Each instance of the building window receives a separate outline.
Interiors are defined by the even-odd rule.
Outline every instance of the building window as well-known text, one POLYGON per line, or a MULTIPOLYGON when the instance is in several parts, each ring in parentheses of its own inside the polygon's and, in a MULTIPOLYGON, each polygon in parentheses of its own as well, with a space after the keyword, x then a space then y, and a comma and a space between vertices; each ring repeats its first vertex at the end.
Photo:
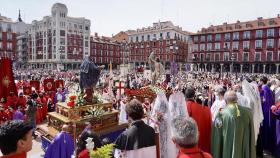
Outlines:
POLYGON ((138 42, 138 36, 136 36, 136 42, 138 42))
POLYGON ((205 44, 200 44, 200 51, 204 51, 205 49, 205 44))
POLYGON ((194 42, 197 42, 198 40, 198 36, 194 36, 194 42))
POLYGON ((261 61, 261 52, 255 52, 255 61, 261 61))
POLYGON ((201 36, 200 39, 201 42, 205 42, 205 36, 201 36))
POLYGON ((150 35, 147 35, 147 40, 150 41, 150 35))
POLYGON ((274 29, 268 29, 267 32, 267 37, 274 37, 274 29))
POLYGON ((7 40, 12 40, 12 34, 11 33, 7 33, 7 40))
POLYGON ((258 48, 262 48, 262 40, 256 40, 255 43, 255 48, 257 49, 258 48))
POLYGON ((0 44, 0 49, 3 49, 3 46, 1 41, 0 44))
POLYGON ((280 50, 278 53, 278 61, 280 61, 280 50))
POLYGON ((234 50, 238 50, 239 44, 239 42, 233 42, 233 48, 234 50))
POLYGON ((7 48, 8 50, 12 50, 12 43, 8 42, 7 44, 7 48))
POLYGON ((243 33, 243 39, 250 39, 250 31, 246 31, 244 32, 243 33))
POLYGON ((198 44, 194 44, 194 51, 198 51, 198 44))
POLYGON ((209 54, 206 54, 206 61, 210 61, 211 59, 211 54, 207 53, 209 54))
POLYGON ((201 62, 204 61, 204 54, 201 53, 200 56, 200 60, 201 62))
POLYGON ((234 32, 233 35, 233 40, 238 40, 239 38, 239 32, 234 32))
POLYGON ((221 39, 221 34, 216 34, 215 37, 215 41, 220 41, 221 39))
POLYGON ((274 39, 267 39, 267 48, 273 48, 274 44, 274 39))
POLYGON ((212 35, 207 35, 207 41, 212 41, 212 35))
POLYGON ((224 60, 225 61, 229 61, 229 52, 224 52, 223 56, 224 55, 223 61, 224 60))
POLYGON ((156 40, 157 38, 156 34, 153 34, 153 39, 156 40))
POLYGON ((144 36, 142 36, 141 39, 141 41, 144 41, 144 36))
POLYGON ((170 32, 167 32, 167 39, 170 39, 170 32))
POLYGON ((220 54, 219 53, 215 53, 215 61, 220 61, 220 54))
POLYGON ((248 60, 249 62, 249 53, 248 52, 244 52, 243 55, 243 61, 247 62, 248 60))
POLYGON ((225 42, 224 45, 224 49, 230 49, 230 42, 225 42))
POLYGON ((273 52, 267 52, 266 57, 267 55, 267 61, 273 61, 273 52))
POLYGON ((225 40, 228 40, 226 41, 230 40, 230 33, 226 33, 225 36, 225 40))
POLYGON ((263 34, 263 30, 256 30, 256 38, 262 38, 263 34))
POLYGON ((249 41, 243 41, 243 49, 249 49, 249 41))
POLYGON ((215 43, 215 48, 216 50, 220 50, 220 43, 215 43))
POLYGON ((207 50, 212 50, 212 44, 211 43, 207 43, 207 50))

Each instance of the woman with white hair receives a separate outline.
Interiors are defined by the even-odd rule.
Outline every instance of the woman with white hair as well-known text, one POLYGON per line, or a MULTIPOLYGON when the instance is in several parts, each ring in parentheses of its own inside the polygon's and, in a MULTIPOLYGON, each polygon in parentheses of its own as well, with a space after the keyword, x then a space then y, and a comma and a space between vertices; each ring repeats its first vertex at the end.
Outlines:
POLYGON ((198 129, 196 122, 190 117, 186 118, 179 117, 172 120, 171 127, 172 140, 176 145, 179 150, 178 155, 177 153, 177 158, 212 158, 212 156, 208 153, 202 151, 198 146, 198 140, 199 136, 198 129))

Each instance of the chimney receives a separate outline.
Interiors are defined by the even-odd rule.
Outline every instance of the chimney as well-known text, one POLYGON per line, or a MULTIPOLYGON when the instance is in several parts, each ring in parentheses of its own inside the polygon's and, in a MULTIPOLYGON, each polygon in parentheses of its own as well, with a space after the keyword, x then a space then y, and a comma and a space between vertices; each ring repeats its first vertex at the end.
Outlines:
POLYGON ((98 33, 96 31, 95 33, 95 37, 98 37, 98 33))
POLYGON ((240 23, 239 19, 238 21, 237 19, 237 23, 240 23))
POLYGON ((261 17, 256 18, 259 20, 260 20, 264 19, 261 17))
POLYGON ((223 25, 227 25, 227 22, 224 22, 223 25))

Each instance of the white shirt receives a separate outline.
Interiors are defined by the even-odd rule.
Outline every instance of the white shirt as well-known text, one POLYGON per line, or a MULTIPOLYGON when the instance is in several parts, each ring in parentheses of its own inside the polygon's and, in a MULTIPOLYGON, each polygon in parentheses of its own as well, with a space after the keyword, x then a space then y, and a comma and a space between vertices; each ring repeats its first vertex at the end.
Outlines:
POLYGON ((226 103, 224 99, 222 100, 215 100, 212 106, 211 107, 212 120, 214 123, 215 118, 219 112, 220 110, 221 109, 226 107, 226 103))

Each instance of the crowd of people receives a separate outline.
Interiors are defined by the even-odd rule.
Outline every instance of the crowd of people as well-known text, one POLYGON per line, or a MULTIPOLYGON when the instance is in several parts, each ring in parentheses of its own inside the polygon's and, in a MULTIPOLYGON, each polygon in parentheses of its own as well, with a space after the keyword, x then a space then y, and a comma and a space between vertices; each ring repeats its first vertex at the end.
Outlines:
MULTIPOLYGON (((156 136, 159 132, 160 158, 211 158, 248 158, 263 157, 265 152, 275 156, 276 158, 280 157, 280 81, 277 75, 265 74, 243 74, 199 72, 179 72, 175 75, 171 76, 164 74, 156 82, 151 80, 149 75, 132 71, 124 75, 117 71, 102 71, 101 76, 97 85, 104 88, 102 93, 113 102, 115 109, 120 110, 120 121, 129 123, 130 127, 114 140, 115 148, 111 156, 132 158, 143 157, 156 157, 156 136), (128 101, 124 94, 118 95, 120 90, 109 82, 115 79, 123 81, 129 89, 140 89, 151 85, 161 87, 162 91, 158 92, 154 100, 145 99, 142 103, 136 99, 128 101), (172 94, 165 93, 168 89, 172 94), (113 91, 108 97, 108 91, 113 91)), ((21 81, 19 88, 30 80, 37 79, 41 82, 46 78, 50 77, 65 80, 65 87, 59 88, 53 92, 45 92, 41 89, 32 91, 31 95, 25 96, 20 90, 18 95, 12 93, 6 98, 1 99, 0 108, 0 149, 4 155, 18 154, 23 157, 31 149, 29 145, 29 135, 36 137, 34 132, 36 125, 42 123, 46 118, 48 112, 53 112, 58 101, 64 102, 69 90, 66 83, 79 83, 79 72, 60 72, 33 70, 26 71, 14 71, 15 78, 21 81), (17 136, 10 141, 6 138, 12 135, 17 136), (29 124, 20 120, 30 120, 29 124)), ((80 158, 89 158, 89 151, 86 140, 91 137, 95 145, 93 150, 109 143, 105 140, 101 140, 89 125, 82 133, 78 139, 78 149, 75 154, 80 158)), ((67 125, 55 140, 64 139, 69 136, 69 141, 71 136, 67 131, 67 125)), ((74 153, 74 144, 66 144, 71 149, 63 152, 71 152, 67 157, 74 153)), ((44 157, 51 158, 47 153, 44 157)))

